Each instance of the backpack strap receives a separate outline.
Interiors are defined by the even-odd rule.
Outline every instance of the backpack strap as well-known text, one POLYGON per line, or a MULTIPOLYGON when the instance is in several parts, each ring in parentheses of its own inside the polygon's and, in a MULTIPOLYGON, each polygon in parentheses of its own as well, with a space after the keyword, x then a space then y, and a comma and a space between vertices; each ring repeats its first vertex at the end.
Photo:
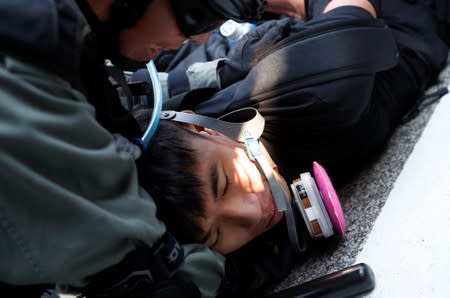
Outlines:
POLYGON ((246 131, 250 131, 253 137, 258 138, 261 136, 264 129, 265 120, 257 110, 253 108, 243 108, 224 115, 217 119, 205 116, 183 112, 171 111, 163 111, 161 114, 161 119, 196 125, 212 129, 240 142, 245 142, 246 138, 243 132, 246 131))
MULTIPOLYGON (((289 36, 272 46, 263 53, 259 53, 253 60, 263 58, 259 61, 251 62, 252 67, 244 80, 252 83, 251 88, 244 88, 241 83, 235 99, 249 98, 262 92, 273 90, 273 76, 263 75, 275 69, 279 69, 280 61, 285 64, 283 78, 278 78, 277 86, 284 89, 279 92, 288 92, 287 89, 299 89, 329 81, 357 75, 371 74, 390 69, 398 63, 398 52, 396 40, 392 32, 382 20, 373 19, 369 20, 348 20, 328 22, 300 33, 289 36), (299 67, 294 67, 297 63, 299 67)), ((234 76, 225 66, 221 71, 221 82, 227 81, 223 76, 234 76)))

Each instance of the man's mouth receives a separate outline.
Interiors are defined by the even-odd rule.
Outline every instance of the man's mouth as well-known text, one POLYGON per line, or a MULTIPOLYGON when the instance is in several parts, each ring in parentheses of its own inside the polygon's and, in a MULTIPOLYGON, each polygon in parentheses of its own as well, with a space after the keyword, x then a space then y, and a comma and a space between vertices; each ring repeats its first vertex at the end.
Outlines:
POLYGON ((284 213, 279 211, 278 210, 275 204, 273 197, 270 197, 270 209, 271 214, 266 227, 269 228, 273 227, 273 226, 281 220, 284 215, 284 213))

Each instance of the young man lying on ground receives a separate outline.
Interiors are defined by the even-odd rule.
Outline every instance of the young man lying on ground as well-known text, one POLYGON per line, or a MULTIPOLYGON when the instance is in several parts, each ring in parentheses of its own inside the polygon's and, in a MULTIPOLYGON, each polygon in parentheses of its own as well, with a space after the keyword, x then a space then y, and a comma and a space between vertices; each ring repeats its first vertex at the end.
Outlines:
MULTIPOLYGON (((338 1, 316 0, 306 2, 305 20, 283 19, 262 24, 236 48, 228 52, 220 74, 229 73, 231 68, 242 70, 244 53, 261 54, 257 49, 268 43, 273 44, 326 22, 345 20, 371 20, 376 16, 384 20, 391 29, 398 46, 398 61, 395 66, 381 72, 374 71, 362 74, 343 76, 337 79, 304 86, 286 93, 264 97, 252 96, 261 81, 271 87, 276 86, 280 79, 271 70, 251 87, 241 83, 256 78, 251 68, 256 69, 257 64, 251 64, 248 71, 222 81, 221 90, 193 102, 192 96, 174 97, 165 106, 171 109, 189 108, 199 114, 218 116, 243 107, 256 107, 265 118, 266 124, 261 140, 278 167, 280 174, 277 178, 284 186, 285 192, 289 193, 287 185, 302 172, 310 171, 314 160, 320 161, 330 173, 334 182, 344 182, 381 149, 402 117, 418 101, 445 63, 448 49, 436 34, 430 14, 419 0, 414 5, 402 0, 358 1, 338 1), (249 98, 238 97, 246 86, 249 90, 249 98), (270 39, 264 39, 265 34, 272 34, 270 39)), ((146 154, 138 165, 141 183, 157 201, 158 214, 178 240, 184 242, 201 242, 227 257, 227 277, 233 281, 223 288, 223 293, 246 296, 246 289, 260 287, 263 283, 283 277, 292 266, 295 255, 286 239, 285 225, 277 224, 283 220, 283 214, 276 211, 273 197, 265 176, 247 154, 244 145, 210 129, 194 125, 186 125, 162 120, 146 154)), ((308 62, 302 54, 288 57, 278 67, 305 67, 308 62)), ((137 109, 136 117, 145 129, 149 113, 147 109, 137 109)), ((203 47, 204 52, 214 44, 212 40, 203 47)), ((304 228, 299 237, 308 242, 304 228)), ((336 60, 344 53, 336 53, 336 60)))

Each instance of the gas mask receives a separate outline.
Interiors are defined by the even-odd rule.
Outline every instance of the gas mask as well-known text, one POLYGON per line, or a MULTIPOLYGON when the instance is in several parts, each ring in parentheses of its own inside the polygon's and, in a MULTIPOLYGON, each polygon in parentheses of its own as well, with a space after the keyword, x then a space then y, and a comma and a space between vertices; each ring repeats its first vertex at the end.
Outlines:
MULTIPOLYGON (((290 188, 292 192, 292 200, 289 201, 288 197, 275 177, 274 172, 276 167, 270 156, 259 139, 263 129, 257 126, 264 126, 264 120, 254 120, 260 117, 256 116, 249 120, 248 116, 243 116, 247 127, 243 127, 245 143, 247 148, 248 153, 251 159, 256 161, 257 165, 264 174, 270 185, 277 209, 285 213, 288 234, 291 245, 297 253, 302 254, 306 249, 306 242, 299 238, 298 221, 303 220, 311 237, 314 238, 327 238, 336 235, 342 236, 345 232, 346 228, 346 224, 344 215, 340 201, 329 176, 324 168, 317 162, 313 162, 313 176, 308 172, 302 173, 291 183, 290 188), (255 127, 259 128, 249 131, 255 127), (258 138, 253 138, 254 134, 258 138)), ((241 113, 240 110, 230 113, 232 114, 241 113)), ((254 113, 260 116, 256 109, 254 113)), ((232 116, 236 119, 236 114, 232 116)))
POLYGON ((337 194, 325 169, 319 163, 313 162, 313 176, 308 172, 300 174, 300 177, 292 182, 290 186, 293 196, 291 204, 293 205, 294 211, 297 215, 301 215, 304 221, 309 233, 312 238, 327 238, 336 234, 341 236, 345 233, 346 225, 344 214, 337 194))

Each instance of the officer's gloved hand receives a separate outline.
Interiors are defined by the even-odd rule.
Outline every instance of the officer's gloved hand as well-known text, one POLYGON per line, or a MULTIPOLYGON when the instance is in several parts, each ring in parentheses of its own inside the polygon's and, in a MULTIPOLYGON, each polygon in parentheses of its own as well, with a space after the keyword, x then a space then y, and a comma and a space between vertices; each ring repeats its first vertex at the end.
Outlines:
POLYGON ((132 296, 133 298, 138 297, 170 298, 174 297, 181 298, 214 298, 218 296, 220 287, 225 273, 224 257, 212 251, 203 245, 192 244, 188 245, 183 245, 185 256, 184 262, 180 266, 175 275, 167 282, 160 283, 157 288, 148 292, 144 291, 146 295, 138 296, 132 296))
POLYGON ((185 259, 179 268, 179 272, 188 277, 196 284, 200 291, 201 297, 217 297, 220 286, 225 274, 225 258, 221 255, 211 250, 203 245, 195 244, 191 244, 183 246, 185 253, 185 259))
MULTIPOLYGON (((210 298, 217 297, 224 274, 224 258, 203 245, 194 244, 184 245, 175 251, 181 252, 182 262, 172 271, 164 260, 164 253, 165 247, 162 247, 163 254, 153 254, 153 250, 144 245, 139 246, 125 257, 120 263, 106 269, 88 278, 88 283, 84 288, 62 287, 64 292, 81 293, 78 297, 93 298, 107 297, 112 298, 142 298, 146 297, 159 298, 210 298)), ((175 253, 170 256, 177 260, 179 256, 175 253)))
POLYGON ((140 157, 142 153, 140 147, 135 144, 131 142, 120 134, 114 133, 116 134, 112 134, 113 138, 115 142, 117 152, 121 153, 122 154, 127 155, 131 157, 135 160, 136 160, 140 157))

